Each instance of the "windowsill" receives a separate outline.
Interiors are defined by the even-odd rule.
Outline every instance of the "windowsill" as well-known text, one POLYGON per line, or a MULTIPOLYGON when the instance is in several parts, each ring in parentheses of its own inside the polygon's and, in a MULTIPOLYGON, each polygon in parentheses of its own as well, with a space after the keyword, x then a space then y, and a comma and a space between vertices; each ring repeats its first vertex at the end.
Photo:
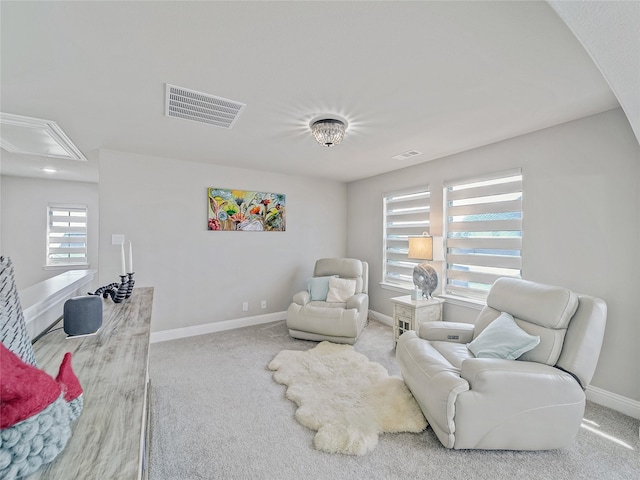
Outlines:
POLYGON ((91 264, 85 263, 81 264, 80 263, 76 264, 71 264, 49 265, 43 265, 43 270, 69 270, 84 269, 88 269, 90 265, 91 264))
MULTIPOLYGON (((434 295, 442 299, 447 303, 477 310, 481 310, 486 304, 485 300, 467 298, 448 294, 441 294, 435 295, 434 291, 434 295)), ((412 288, 405 288, 397 285, 380 282, 379 284, 382 289, 398 292, 409 296, 413 290, 412 288)))
POLYGON ((452 295, 448 294, 442 294, 438 296, 444 299, 447 303, 451 304, 465 307, 477 310, 481 310, 486 305, 486 301, 482 300, 466 298, 452 295))
POLYGON ((405 294, 410 294, 412 290, 412 288, 405 288, 398 285, 390 284, 382 282, 379 283, 379 284, 381 288, 405 294))

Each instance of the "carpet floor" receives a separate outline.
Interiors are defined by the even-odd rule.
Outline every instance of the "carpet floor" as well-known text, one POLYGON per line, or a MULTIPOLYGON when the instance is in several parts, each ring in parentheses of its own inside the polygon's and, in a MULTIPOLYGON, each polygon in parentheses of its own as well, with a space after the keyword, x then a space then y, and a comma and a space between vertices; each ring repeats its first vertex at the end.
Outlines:
MULTIPOLYGON (((362 457, 321 452, 313 448, 314 432, 294 420, 295 405, 285 398, 285 386, 275 382, 267 365, 280 350, 308 350, 318 343, 291 339, 283 321, 229 331, 152 344, 150 358, 151 396, 151 435, 149 472, 151 480, 244 479, 284 480, 323 479, 509 479, 523 477, 535 479, 638 479, 640 470, 640 421, 588 401, 583 424, 573 445, 565 450, 534 452, 448 450, 443 447, 429 427, 422 433, 381 434, 376 450, 362 457)), ((391 375, 400 375, 393 348, 391 328, 372 320, 356 344, 355 349, 386 368, 391 375)))

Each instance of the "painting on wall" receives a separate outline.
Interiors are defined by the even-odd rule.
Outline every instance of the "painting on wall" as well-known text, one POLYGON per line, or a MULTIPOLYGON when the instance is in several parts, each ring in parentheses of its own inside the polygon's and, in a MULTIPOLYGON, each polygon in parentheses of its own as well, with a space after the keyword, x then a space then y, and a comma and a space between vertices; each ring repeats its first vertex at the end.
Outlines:
POLYGON ((217 188, 208 188, 208 229, 216 231, 285 231, 286 221, 286 212, 285 205, 287 197, 283 194, 269 193, 217 188))

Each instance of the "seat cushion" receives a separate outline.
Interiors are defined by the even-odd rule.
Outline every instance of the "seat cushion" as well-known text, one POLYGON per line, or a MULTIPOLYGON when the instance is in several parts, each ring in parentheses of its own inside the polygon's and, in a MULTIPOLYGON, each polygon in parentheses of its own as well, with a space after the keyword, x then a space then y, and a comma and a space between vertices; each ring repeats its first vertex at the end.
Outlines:
POLYGON ((294 303, 288 308, 286 321, 289 329, 303 332, 307 332, 320 335, 325 335, 337 337, 346 337, 357 338, 363 326, 359 319, 357 309, 331 308, 327 308, 323 306, 315 306, 317 304, 326 302, 311 302, 303 307, 294 303))
POLYGON ((470 358, 474 358, 473 353, 468 348, 466 344, 447 341, 430 341, 431 346, 455 369, 459 371, 461 368, 463 361, 470 358))
POLYGON ((310 301, 306 306, 324 308, 341 309, 345 309, 346 307, 346 303, 344 302, 337 302, 317 301, 310 301))

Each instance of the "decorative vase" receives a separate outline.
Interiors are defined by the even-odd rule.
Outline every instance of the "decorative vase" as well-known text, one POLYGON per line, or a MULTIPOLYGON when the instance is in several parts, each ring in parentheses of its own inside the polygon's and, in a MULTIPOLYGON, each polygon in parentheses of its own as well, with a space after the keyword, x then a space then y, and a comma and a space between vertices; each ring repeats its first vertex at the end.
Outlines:
POLYGON ((438 286, 438 274, 434 267, 433 267, 426 262, 424 262, 414 267, 413 277, 413 281, 416 286, 422 290, 422 296, 428 299, 432 298, 432 294, 438 286))

